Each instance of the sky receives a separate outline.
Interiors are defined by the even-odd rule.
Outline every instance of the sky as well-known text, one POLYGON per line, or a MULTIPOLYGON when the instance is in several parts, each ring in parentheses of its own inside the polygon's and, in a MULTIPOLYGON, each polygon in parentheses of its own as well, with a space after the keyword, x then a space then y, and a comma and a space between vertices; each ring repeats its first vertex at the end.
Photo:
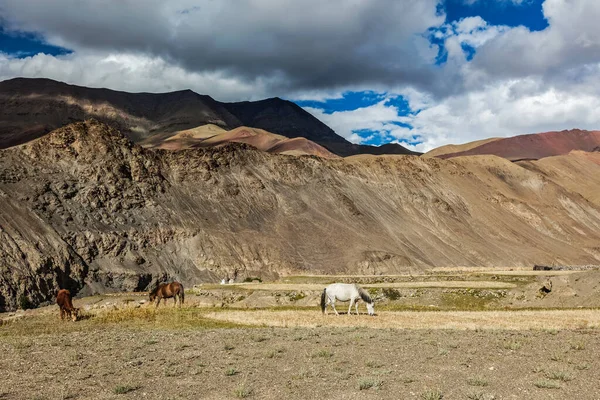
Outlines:
POLYGON ((107 87, 115 90, 161 92, 190 89, 222 101, 256 100, 276 96, 296 102, 351 142, 375 145, 393 142, 418 151, 485 138, 576 128, 600 130, 600 3, 596 0, 255 0, 31 0, 0 0, 0 80, 18 77, 43 77, 90 87, 107 87))

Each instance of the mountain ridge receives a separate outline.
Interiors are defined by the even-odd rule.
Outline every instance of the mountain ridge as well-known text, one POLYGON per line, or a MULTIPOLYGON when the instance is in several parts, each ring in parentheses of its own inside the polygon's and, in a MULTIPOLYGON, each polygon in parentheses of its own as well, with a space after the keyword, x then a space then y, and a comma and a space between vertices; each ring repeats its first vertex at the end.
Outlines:
MULTIPOLYGON (((253 102, 224 103, 188 89, 165 93, 131 93, 102 88, 91 88, 68 84, 44 78, 16 78, 0 82, 0 149, 24 143, 69 123, 94 118, 119 130, 135 142, 155 140, 160 141, 170 137, 173 133, 207 124, 215 124, 228 130, 243 126, 262 129, 291 138, 302 137, 315 142, 342 157, 355 154, 382 152, 375 146, 355 145, 338 135, 323 123, 294 103, 277 97, 253 102)), ((386 151, 393 154, 419 154, 396 144, 385 146, 386 151)))
POLYGON ((484 266, 520 267, 557 262, 566 265, 598 264, 600 260, 600 200, 595 189, 600 185, 600 153, 574 153, 557 158, 515 163, 496 156, 459 157, 447 160, 402 155, 358 156, 341 159, 284 156, 259 151, 245 144, 231 143, 222 146, 176 151, 142 148, 115 129, 93 119, 68 125, 27 143, 0 151, 0 309, 14 309, 21 298, 34 305, 50 301, 59 286, 83 295, 113 291, 144 290, 161 279, 177 279, 187 286, 203 282, 216 282, 226 276, 259 276, 266 279, 295 274, 382 274, 419 272, 432 267, 484 266))

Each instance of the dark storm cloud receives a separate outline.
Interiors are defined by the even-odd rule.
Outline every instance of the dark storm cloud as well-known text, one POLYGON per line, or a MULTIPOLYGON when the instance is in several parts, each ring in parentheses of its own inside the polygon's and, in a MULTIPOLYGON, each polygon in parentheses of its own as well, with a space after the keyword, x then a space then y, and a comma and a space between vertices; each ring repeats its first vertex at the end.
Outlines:
POLYGON ((444 18, 436 13, 437 0, 388 1, 384 0, 311 0, 161 1, 119 1, 29 0, 3 0, 0 10, 6 29, 41 33, 50 43, 78 51, 105 51, 137 53, 161 57, 190 71, 221 71, 249 82, 264 78, 282 90, 326 89, 365 84, 430 86, 434 76, 429 57, 437 52, 420 35, 430 27, 442 23, 444 18))

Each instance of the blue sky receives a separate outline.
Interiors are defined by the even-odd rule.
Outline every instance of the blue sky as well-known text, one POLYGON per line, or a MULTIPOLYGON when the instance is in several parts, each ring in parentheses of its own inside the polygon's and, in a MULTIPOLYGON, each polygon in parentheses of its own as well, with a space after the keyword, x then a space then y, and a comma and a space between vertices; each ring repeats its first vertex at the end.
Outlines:
MULTIPOLYGON (((510 0, 503 1, 485 0, 479 0, 472 3, 464 0, 447 0, 437 8, 446 15, 445 24, 451 24, 467 18, 479 16, 489 24, 494 25, 514 27, 523 26, 532 31, 538 31, 547 28, 548 24, 542 12, 542 6, 543 0, 534 0, 515 3, 510 0)), ((343 93, 340 98, 327 99, 323 101, 307 100, 296 100, 295 102, 301 106, 319 110, 328 115, 372 106, 380 102, 397 107, 397 117, 403 117, 418 114, 421 109, 411 109, 407 100, 402 96, 389 98, 385 92, 363 91, 349 91, 343 93)), ((421 143, 419 135, 413 135, 400 139, 391 136, 388 131, 357 128, 354 133, 365 139, 362 144, 379 145, 391 142, 395 142, 414 146, 421 143)), ((440 29, 432 29, 425 35, 430 42, 438 45, 439 49, 435 64, 442 65, 448 61, 443 39, 436 39, 431 33, 440 29)), ((472 60, 476 53, 476 49, 463 43, 461 48, 465 51, 467 60, 472 60)), ((412 125, 401 122, 401 120, 389 120, 391 125, 397 124, 411 130, 412 125)))
POLYGON ((94 0, 2 0, 0 4, 0 80, 18 76, 44 77, 85 86, 110 88, 115 90, 161 92, 188 89, 225 101, 255 100, 277 96, 296 102, 351 142, 378 145, 394 141, 421 152, 443 145, 487 138, 575 128, 600 129, 600 33, 600 2, 593 0, 485 0, 354 1, 348 8, 349 0, 275 0, 219 2, 208 0, 145 0, 142 8, 137 1, 101 3, 94 0))
POLYGON ((51 55, 62 55, 70 53, 70 50, 48 44, 39 36, 32 33, 14 32, 6 32, 0 25, 0 51, 20 58, 31 56, 39 53, 43 53, 51 55))

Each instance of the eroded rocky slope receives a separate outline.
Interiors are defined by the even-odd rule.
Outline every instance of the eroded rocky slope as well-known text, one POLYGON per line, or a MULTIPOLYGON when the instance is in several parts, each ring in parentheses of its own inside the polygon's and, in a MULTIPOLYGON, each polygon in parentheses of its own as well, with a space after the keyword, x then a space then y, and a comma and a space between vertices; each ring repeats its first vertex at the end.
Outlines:
MULTIPOLYGON (((237 143, 218 148, 175 151, 142 149, 119 132, 93 120, 67 126, 26 144, 0 151, 0 309, 13 309, 20 300, 36 304, 51 300, 59 286, 86 294, 108 290, 141 290, 167 275, 180 280, 187 286, 234 275, 270 277, 296 273, 352 273, 371 274, 416 271, 431 266, 529 266, 535 263, 598 264, 600 259, 600 198, 593 189, 600 187, 600 174, 588 175, 576 186, 577 173, 562 175, 551 170, 552 165, 529 163, 524 167, 494 156, 463 157, 447 160, 409 156, 358 156, 335 160, 267 154, 237 143)), ((567 163, 574 168, 590 168, 595 158, 567 163)))

